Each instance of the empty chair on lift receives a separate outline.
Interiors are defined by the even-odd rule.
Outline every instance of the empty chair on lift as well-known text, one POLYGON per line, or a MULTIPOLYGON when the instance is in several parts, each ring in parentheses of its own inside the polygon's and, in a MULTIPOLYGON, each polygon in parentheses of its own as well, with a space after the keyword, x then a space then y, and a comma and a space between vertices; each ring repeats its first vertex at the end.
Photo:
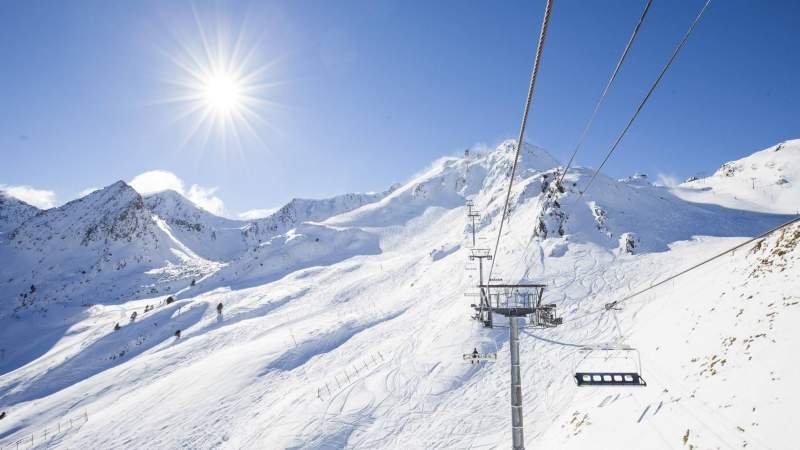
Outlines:
POLYGON ((585 346, 579 351, 585 355, 575 367, 575 379, 578 386, 646 386, 646 382, 641 375, 641 360, 638 350, 628 346, 620 345, 602 345, 600 346, 585 346))

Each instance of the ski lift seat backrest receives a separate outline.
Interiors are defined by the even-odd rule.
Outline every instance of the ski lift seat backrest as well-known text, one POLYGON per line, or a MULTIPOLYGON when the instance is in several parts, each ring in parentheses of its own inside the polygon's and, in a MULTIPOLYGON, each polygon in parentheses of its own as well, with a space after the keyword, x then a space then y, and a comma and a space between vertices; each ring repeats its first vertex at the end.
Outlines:
POLYGON ((576 372, 575 377, 578 386, 646 386, 646 383, 640 374, 634 372, 616 373, 610 372, 606 373, 594 372, 576 372))
POLYGON ((585 346, 582 351, 588 353, 574 369, 575 379, 578 386, 646 386, 646 382, 641 375, 641 363, 638 350, 626 345, 619 345, 604 344, 593 346, 585 346), (617 366, 613 367, 608 366, 609 361, 617 361, 617 365, 620 360, 625 361, 624 367, 617 366), (596 365, 587 367, 587 361, 596 365))

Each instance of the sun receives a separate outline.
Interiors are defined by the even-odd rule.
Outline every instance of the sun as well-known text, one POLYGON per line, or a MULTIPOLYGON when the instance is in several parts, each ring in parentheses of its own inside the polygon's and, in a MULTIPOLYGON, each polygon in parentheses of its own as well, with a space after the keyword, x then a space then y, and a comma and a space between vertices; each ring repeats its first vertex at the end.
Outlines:
POLYGON ((202 148, 213 141, 223 150, 232 142, 241 146, 243 139, 250 137, 263 144, 259 132, 275 129, 263 116, 280 105, 268 99, 268 91, 281 83, 270 79, 270 69, 274 68, 274 62, 259 63, 260 51, 255 41, 246 39, 243 26, 237 35, 230 32, 231 28, 218 28, 209 33, 197 19, 195 32, 175 40, 175 49, 164 52, 171 62, 173 75, 166 80, 172 93, 159 102, 177 105, 178 111, 175 121, 186 126, 184 145, 200 142, 202 148))
POLYGON ((211 74, 208 78, 203 81, 203 95, 208 107, 219 113, 227 114, 235 110, 241 110, 241 104, 243 100, 243 90, 242 83, 231 73, 222 72, 211 74))

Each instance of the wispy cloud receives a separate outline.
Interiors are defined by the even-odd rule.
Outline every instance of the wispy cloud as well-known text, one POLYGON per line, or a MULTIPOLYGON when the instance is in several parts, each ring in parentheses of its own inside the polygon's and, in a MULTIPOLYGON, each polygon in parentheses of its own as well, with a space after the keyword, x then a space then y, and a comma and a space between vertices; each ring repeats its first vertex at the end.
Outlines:
POLYGON ((655 185, 670 187, 674 187, 682 183, 676 176, 667 174, 659 173, 657 176, 655 185))
POLYGON ((23 201, 31 205, 44 209, 53 208, 56 204, 56 195, 54 191, 39 189, 26 185, 10 185, 0 184, 0 190, 4 191, 13 197, 23 201))
POLYGON ((152 170, 138 175, 131 180, 129 184, 142 195, 146 195, 169 190, 176 191, 190 200, 198 206, 216 215, 223 215, 225 212, 225 206, 223 200, 215 195, 218 189, 217 187, 206 187, 196 184, 192 184, 187 191, 184 181, 172 172, 164 170, 152 170))
POLYGON ((223 200, 213 194, 219 189, 216 187, 203 187, 194 183, 185 195, 194 203, 212 213, 220 216, 224 214, 225 209, 223 200))
POLYGON ((94 192, 100 189, 100 188, 95 187, 91 187, 83 190, 78 193, 78 198, 81 198, 94 192))
POLYGON ((136 191, 143 195, 151 194, 168 190, 173 190, 184 195, 184 183, 178 176, 171 172, 163 170, 153 170, 145 172, 134 177, 129 183, 136 191))
POLYGON ((254 209, 242 212, 237 215, 238 218, 245 220, 253 220, 263 218, 268 216, 275 212, 279 208, 265 208, 263 209, 254 209))

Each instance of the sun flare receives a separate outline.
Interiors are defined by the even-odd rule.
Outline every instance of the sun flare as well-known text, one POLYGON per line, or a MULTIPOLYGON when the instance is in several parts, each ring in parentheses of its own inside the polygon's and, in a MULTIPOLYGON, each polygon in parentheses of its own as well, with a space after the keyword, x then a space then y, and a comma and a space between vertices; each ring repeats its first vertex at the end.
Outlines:
POLYGON ((187 124, 188 128, 185 144, 198 138, 204 147, 211 138, 222 144, 223 149, 230 143, 241 144, 243 138, 250 137, 263 144, 257 130, 274 129, 263 117, 275 103, 267 100, 267 91, 278 83, 268 81, 272 64, 257 62, 259 53, 255 45, 249 45, 243 30, 236 36, 220 28, 210 33, 197 21, 197 32, 190 38, 179 39, 175 50, 166 53, 176 70, 176 76, 168 80, 173 90, 172 95, 162 102, 176 104, 181 108, 175 122, 187 124))
POLYGON ((239 81, 231 73, 214 73, 204 81, 203 94, 208 106, 218 112, 225 113, 240 109, 242 98, 242 88, 239 81))

